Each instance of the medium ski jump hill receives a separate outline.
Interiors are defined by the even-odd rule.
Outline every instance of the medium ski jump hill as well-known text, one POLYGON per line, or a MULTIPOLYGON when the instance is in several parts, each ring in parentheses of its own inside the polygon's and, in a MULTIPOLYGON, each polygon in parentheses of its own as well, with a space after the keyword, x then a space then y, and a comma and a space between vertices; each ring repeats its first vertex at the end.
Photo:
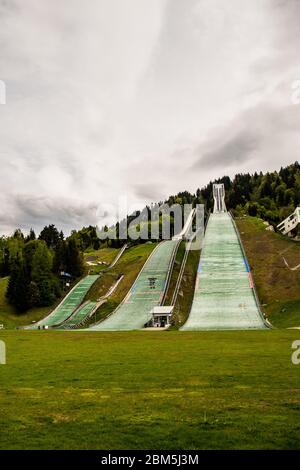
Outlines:
POLYGON ((172 240, 167 240, 162 242, 157 246, 149 257, 130 290, 123 301, 111 315, 100 323, 88 329, 90 330, 99 331, 112 331, 141 329, 152 317, 152 311, 154 307, 162 305, 167 289, 178 247, 182 239, 189 233, 192 228, 192 224, 196 209, 192 209, 180 233, 174 236, 172 240))
POLYGON ((248 264, 234 223, 230 214, 226 212, 224 200, 225 193, 223 185, 213 185, 220 188, 214 188, 214 196, 215 200, 214 213, 210 216, 207 226, 197 276, 193 302, 190 314, 187 321, 180 330, 215 330, 238 329, 262 329, 267 327, 266 323, 260 309, 248 264))
POLYGON ((99 331, 112 330, 131 330, 143 328, 146 323, 150 320, 153 307, 160 305, 162 301, 167 286, 169 275, 172 269, 174 259, 179 240, 167 240, 159 244, 154 250, 146 262, 133 285, 124 300, 114 312, 107 318, 100 323, 90 328, 89 331, 94 330, 99 331))

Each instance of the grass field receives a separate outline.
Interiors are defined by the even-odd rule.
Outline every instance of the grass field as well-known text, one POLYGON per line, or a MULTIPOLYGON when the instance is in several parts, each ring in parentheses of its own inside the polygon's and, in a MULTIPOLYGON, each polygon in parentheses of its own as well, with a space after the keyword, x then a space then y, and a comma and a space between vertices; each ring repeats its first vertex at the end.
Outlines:
POLYGON ((7 365, 0 365, 0 401, 1 405, 0 424, 0 449, 10 449, 228 449, 250 448, 262 449, 300 449, 300 367, 291 364, 291 342, 300 338, 300 332, 291 329, 252 332, 135 332, 117 333, 0 331, 0 339, 5 340, 7 347, 7 365))
POLYGON ((252 217, 245 217, 236 221, 238 226, 257 289, 258 295, 263 308, 273 325, 280 328, 295 327, 300 327, 300 268, 295 270, 290 270, 300 264, 300 243, 291 240, 279 234, 268 231, 262 220, 252 217), (284 263, 284 257, 288 265, 284 263))

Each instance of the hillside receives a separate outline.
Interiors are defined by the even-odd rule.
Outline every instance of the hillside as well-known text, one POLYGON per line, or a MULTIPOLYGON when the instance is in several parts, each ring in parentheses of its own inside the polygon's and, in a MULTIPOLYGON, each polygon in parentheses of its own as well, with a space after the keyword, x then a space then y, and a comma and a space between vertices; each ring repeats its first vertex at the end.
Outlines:
POLYGON ((259 298, 263 308, 273 325, 280 328, 296 327, 300 327, 300 243, 294 241, 274 232, 266 230, 266 226, 261 219, 254 217, 244 217, 236 220, 255 282, 259 298))

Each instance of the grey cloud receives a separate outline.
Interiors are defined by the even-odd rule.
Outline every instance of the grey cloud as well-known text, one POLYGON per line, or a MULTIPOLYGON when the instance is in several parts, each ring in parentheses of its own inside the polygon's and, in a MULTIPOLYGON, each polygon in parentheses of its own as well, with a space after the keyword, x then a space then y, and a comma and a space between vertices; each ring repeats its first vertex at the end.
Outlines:
POLYGON ((96 224, 97 220, 96 214, 97 212, 97 206, 94 204, 85 204, 80 201, 55 198, 39 197, 33 196, 26 194, 11 195, 5 202, 7 207, 13 210, 8 218, 7 214, 0 214, 0 231, 8 231, 9 227, 19 227, 27 231, 33 226, 39 230, 50 223, 56 224, 59 229, 64 229, 68 234, 71 228, 80 228, 86 224, 96 224))
POLYGON ((213 150, 206 152, 200 158, 193 166, 193 168, 222 167, 226 168, 234 165, 236 168, 240 163, 244 163, 252 157, 254 151, 259 148, 261 137, 250 132, 244 131, 236 135, 235 134, 231 140, 225 142, 213 150))
POLYGON ((224 173, 241 168, 268 169, 268 164, 272 167, 290 163, 298 158, 295 148, 295 141, 298 141, 300 108, 292 105, 274 105, 270 102, 262 102, 253 108, 245 110, 239 114, 224 127, 214 130, 209 137, 194 148, 192 153, 196 157, 190 169, 209 169, 214 172, 222 170, 224 173))
POLYGON ((135 184, 134 187, 134 192, 136 196, 140 199, 144 199, 145 201, 158 202, 163 195, 162 192, 162 186, 154 183, 146 183, 144 184, 135 184))

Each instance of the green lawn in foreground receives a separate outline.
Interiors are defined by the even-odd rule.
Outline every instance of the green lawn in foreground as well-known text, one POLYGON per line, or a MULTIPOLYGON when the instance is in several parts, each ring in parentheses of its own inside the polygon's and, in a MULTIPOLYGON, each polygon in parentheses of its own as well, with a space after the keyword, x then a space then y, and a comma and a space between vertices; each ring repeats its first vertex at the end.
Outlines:
POLYGON ((117 449, 193 449, 256 448, 291 449, 300 448, 300 367, 291 364, 291 341, 300 338, 300 330, 272 330, 251 332, 138 332, 106 333, 101 332, 9 331, 0 332, 0 339, 6 340, 8 364, 0 366, 0 449, 117 449))

